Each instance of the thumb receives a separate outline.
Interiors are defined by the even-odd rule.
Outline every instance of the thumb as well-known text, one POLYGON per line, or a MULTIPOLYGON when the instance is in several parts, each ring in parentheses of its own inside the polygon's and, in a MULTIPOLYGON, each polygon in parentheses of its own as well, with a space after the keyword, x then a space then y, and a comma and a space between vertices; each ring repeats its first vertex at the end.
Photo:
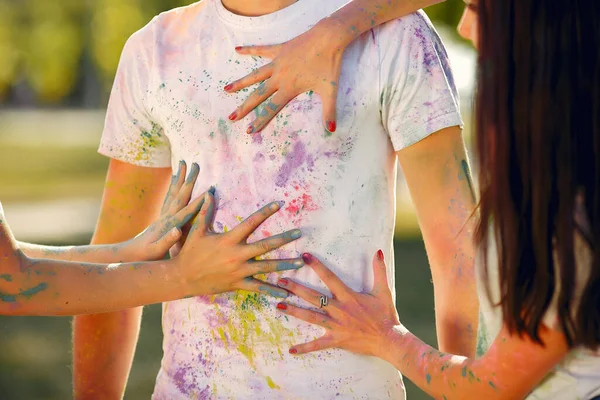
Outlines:
POLYGON ((379 249, 375 254, 373 258, 373 264, 374 282, 372 294, 377 297, 379 297, 383 294, 391 294, 387 277, 387 267, 385 263, 383 250, 379 249))
POLYGON ((253 46, 239 46, 235 48, 237 53, 243 55, 252 55, 254 56, 265 57, 269 59, 274 59, 279 53, 281 49, 282 45, 278 44, 279 45, 267 45, 263 46, 259 45, 253 46))

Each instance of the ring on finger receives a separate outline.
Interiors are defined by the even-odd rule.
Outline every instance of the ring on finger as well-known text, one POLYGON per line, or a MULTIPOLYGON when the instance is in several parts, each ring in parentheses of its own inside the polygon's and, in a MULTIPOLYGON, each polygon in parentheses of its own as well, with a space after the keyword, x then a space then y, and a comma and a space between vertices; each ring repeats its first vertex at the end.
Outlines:
POLYGON ((323 295, 321 295, 320 298, 320 308, 323 308, 327 306, 329 302, 329 298, 327 296, 323 295))

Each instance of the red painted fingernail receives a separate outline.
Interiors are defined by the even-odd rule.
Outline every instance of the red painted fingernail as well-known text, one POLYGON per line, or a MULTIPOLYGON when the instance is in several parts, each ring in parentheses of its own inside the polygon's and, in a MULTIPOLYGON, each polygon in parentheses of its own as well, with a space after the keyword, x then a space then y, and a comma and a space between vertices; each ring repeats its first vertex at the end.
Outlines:
POLYGON ((289 353, 292 354, 297 354, 297 350, 292 348, 292 349, 289 350, 289 353))
POLYGON ((312 263, 313 259, 312 255, 311 255, 308 253, 304 253, 302 256, 302 258, 305 264, 307 264, 307 265, 312 263))
POLYGON ((379 260, 380 261, 384 261, 384 254, 381 249, 377 251, 377 257, 379 260))
POLYGON ((237 111, 236 113, 235 111, 231 113, 228 118, 230 119, 228 120, 234 121, 237 117, 237 111))
POLYGON ((335 132, 336 128, 336 122, 334 121, 328 121, 327 124, 327 128, 329 132, 335 132))
POLYGON ((224 89, 226 91, 228 91, 232 89, 233 85, 234 84, 229 84, 225 86, 224 89))
POLYGON ((278 303, 277 305, 277 309, 282 310, 287 310, 287 305, 283 303, 278 303))
POLYGON ((247 129, 247 134, 252 134, 254 132, 254 128, 253 126, 249 126, 247 129))
POLYGON ((242 46, 236 46, 235 49, 237 51, 241 50, 242 48, 242 46))
POLYGON ((288 286, 289 282, 287 279, 283 278, 284 279, 279 279, 278 281, 278 285, 281 286, 285 287, 288 286))

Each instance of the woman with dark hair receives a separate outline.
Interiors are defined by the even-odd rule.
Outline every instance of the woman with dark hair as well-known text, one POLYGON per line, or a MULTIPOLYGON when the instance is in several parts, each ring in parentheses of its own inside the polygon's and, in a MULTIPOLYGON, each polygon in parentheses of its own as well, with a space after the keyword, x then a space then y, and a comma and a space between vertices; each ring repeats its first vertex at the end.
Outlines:
MULTIPOLYGON (((473 41, 480 51, 476 115, 476 144, 481 195, 476 243, 481 251, 477 274, 481 312, 479 331, 479 358, 473 359, 442 353, 423 343, 401 324, 396 313, 381 250, 373 259, 375 285, 371 294, 355 293, 311 255, 304 255, 305 263, 314 269, 331 291, 331 297, 283 278, 278 284, 320 310, 309 310, 280 302, 278 310, 323 327, 326 334, 315 341, 290 348, 293 355, 335 347, 387 360, 428 394, 438 398, 497 399, 590 399, 600 395, 600 53, 600 2, 592 0, 548 1, 520 0, 469 0, 459 31, 473 41)), ((363 21, 360 29, 392 19, 369 10, 386 10, 395 17, 411 10, 408 2, 368 1, 356 0, 332 18, 340 28, 340 42, 327 50, 309 31, 301 40, 274 48, 273 85, 284 75, 279 68, 286 64, 287 81, 295 81, 295 87, 286 87, 285 96, 291 98, 311 83, 288 63, 302 49, 307 60, 321 60, 323 82, 335 75, 340 51, 352 40, 349 27, 357 21, 363 21)), ((318 67, 310 72, 307 76, 319 76, 318 67)), ((421 1, 419 7, 436 1, 421 1)))

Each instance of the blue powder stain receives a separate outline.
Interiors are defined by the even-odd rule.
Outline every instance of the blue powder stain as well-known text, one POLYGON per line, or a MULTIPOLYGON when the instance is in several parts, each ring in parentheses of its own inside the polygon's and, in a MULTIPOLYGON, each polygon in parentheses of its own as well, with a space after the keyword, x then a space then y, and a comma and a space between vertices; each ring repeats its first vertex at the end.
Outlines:
POLYGON ((21 295, 27 298, 31 298, 33 296, 46 289, 47 289, 48 285, 45 283, 41 283, 36 286, 32 288, 20 292, 20 296, 21 295))

